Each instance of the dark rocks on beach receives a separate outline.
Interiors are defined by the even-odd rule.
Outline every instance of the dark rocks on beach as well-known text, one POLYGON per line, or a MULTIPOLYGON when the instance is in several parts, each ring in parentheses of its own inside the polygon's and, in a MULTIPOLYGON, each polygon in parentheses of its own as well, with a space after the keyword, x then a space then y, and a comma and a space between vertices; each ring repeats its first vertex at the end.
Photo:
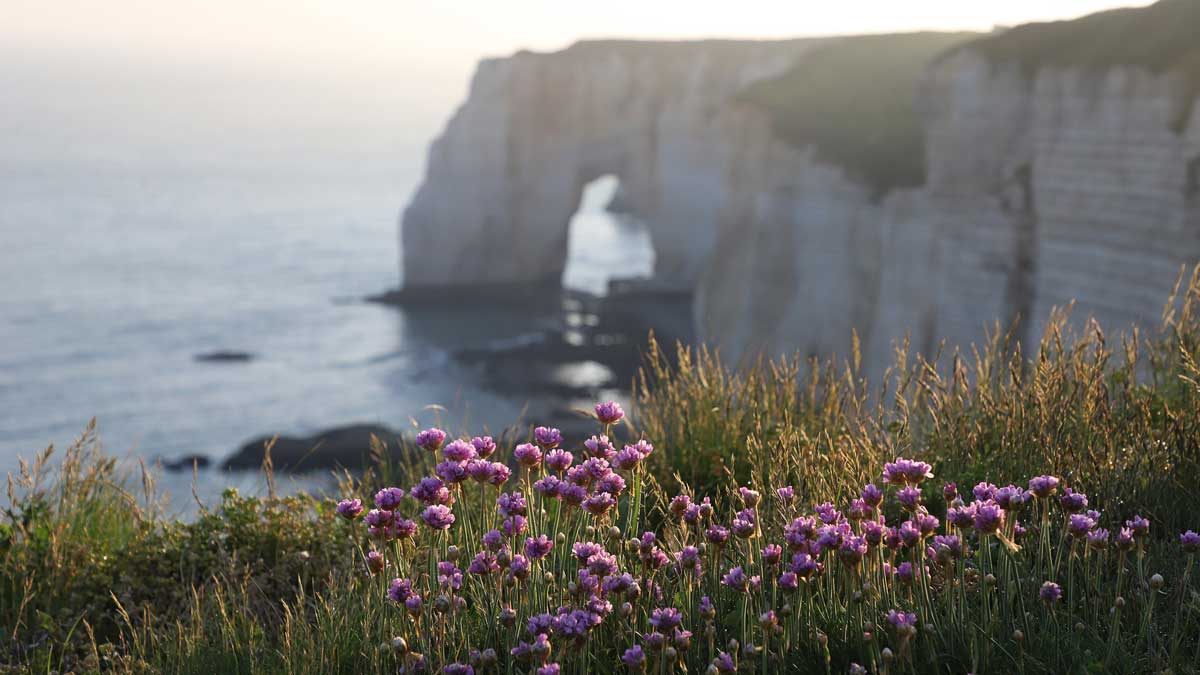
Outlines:
POLYGON ((206 363, 241 363, 248 362, 254 359, 255 355, 249 352, 230 350, 218 350, 215 351, 197 354, 194 357, 195 361, 206 363))
MULTIPOLYGON (((371 437, 376 436, 393 455, 399 453, 401 448, 399 433, 382 425, 360 424, 329 429, 308 437, 279 436, 271 450, 272 465, 276 470, 293 472, 331 469, 341 467, 354 468, 364 466, 371 454, 371 437)), ((246 443, 233 455, 222 462, 222 469, 257 469, 261 467, 264 459, 266 446, 272 437, 261 437, 246 443)))

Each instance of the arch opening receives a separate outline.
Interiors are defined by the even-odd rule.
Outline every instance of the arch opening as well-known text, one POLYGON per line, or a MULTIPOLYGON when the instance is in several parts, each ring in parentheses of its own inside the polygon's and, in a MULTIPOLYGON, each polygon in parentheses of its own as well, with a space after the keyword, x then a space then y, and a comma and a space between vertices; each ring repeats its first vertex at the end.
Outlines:
POLYGON ((605 174, 587 183, 581 191, 578 208, 569 221, 567 232, 567 257, 561 281, 563 288, 602 297, 608 294, 611 281, 653 279, 656 255, 648 225, 633 213, 621 187, 620 178, 614 174, 605 174))

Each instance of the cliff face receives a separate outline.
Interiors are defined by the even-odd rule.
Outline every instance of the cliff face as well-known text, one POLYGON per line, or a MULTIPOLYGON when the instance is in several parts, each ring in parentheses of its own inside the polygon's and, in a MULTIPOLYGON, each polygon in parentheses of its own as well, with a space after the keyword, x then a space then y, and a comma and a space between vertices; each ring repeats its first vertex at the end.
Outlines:
POLYGON ((559 283, 567 247, 567 227, 586 183, 608 173, 619 176, 627 206, 647 221, 657 256, 656 278, 668 287, 693 288, 713 247, 716 226, 711 215, 727 192, 727 157, 739 141, 721 133, 726 105, 745 85, 785 69, 820 39, 777 42, 712 41, 688 43, 586 42, 554 54, 527 53, 481 62, 468 98, 430 149, 427 177, 404 215, 401 233, 406 287, 511 283, 559 283))
MULTIPOLYGON (((981 340, 987 327, 1023 316, 1023 338, 1037 338, 1050 308, 1076 301, 1075 317, 1094 316, 1108 327, 1153 323, 1181 265, 1200 261, 1200 108, 1186 78, 1160 64, 1076 64, 1059 57, 1041 65, 997 58, 988 39, 928 61, 912 91, 920 121, 918 186, 882 185, 853 161, 858 137, 831 141, 784 138, 779 114, 741 96, 747 86, 816 64, 828 42, 634 44, 586 43, 553 55, 526 54, 482 64, 469 99, 431 150, 429 176, 404 217, 405 285, 558 280, 569 220, 585 182, 604 173, 617 173, 633 210, 650 224, 661 282, 695 289, 697 333, 734 356, 760 351, 845 355, 853 331, 859 335, 868 373, 879 375, 896 343, 910 334, 914 348, 928 354, 942 338, 960 347, 981 340)), ((845 110, 851 130, 870 135, 852 108, 845 110)))

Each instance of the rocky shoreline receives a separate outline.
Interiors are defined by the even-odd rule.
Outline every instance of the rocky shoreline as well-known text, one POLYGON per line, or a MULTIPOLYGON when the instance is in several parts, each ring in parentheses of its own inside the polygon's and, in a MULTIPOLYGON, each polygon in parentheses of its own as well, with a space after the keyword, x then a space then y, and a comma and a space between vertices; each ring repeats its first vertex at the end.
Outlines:
MULTIPOLYGON (((451 358, 475 371, 483 387, 526 402, 523 424, 504 430, 501 435, 522 436, 530 424, 550 424, 561 428, 566 436, 578 437, 592 433, 593 422, 577 411, 587 409, 597 399, 627 397, 641 363, 651 328, 662 345, 693 342, 690 294, 641 280, 613 280, 606 297, 541 285, 429 290, 419 288, 392 291, 365 299, 411 312, 435 305, 468 311, 471 307, 498 303, 534 307, 551 318, 523 340, 451 351, 451 358)), ((340 468, 361 469, 371 457, 371 436, 379 438, 401 460, 407 433, 379 424, 346 424, 308 434, 265 434, 241 445, 235 452, 217 463, 200 456, 161 461, 166 470, 189 471, 213 464, 226 471, 257 470, 261 467, 267 442, 276 439, 271 452, 274 470, 299 473, 340 468)))

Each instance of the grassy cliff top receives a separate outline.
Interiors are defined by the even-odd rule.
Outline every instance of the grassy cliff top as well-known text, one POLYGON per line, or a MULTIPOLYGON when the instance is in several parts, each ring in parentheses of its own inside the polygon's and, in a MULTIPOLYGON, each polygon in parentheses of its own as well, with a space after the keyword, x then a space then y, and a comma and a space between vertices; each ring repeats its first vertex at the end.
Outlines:
POLYGON ((924 137, 915 103, 916 83, 927 64, 944 51, 978 36, 975 32, 922 32, 840 38, 805 54, 796 65, 778 77, 754 83, 741 93, 742 100, 764 107, 772 113, 777 134, 796 146, 814 145, 821 159, 846 168, 851 175, 869 185, 879 195, 893 188, 917 186, 924 182, 924 137))
POLYGON ((1200 72, 1200 0, 1160 0, 1146 7, 1110 10, 1066 21, 1027 24, 972 42, 969 47, 997 61, 1018 62, 1030 70, 1049 65, 1105 68, 1123 65, 1141 66, 1155 72, 1182 70, 1200 72))

